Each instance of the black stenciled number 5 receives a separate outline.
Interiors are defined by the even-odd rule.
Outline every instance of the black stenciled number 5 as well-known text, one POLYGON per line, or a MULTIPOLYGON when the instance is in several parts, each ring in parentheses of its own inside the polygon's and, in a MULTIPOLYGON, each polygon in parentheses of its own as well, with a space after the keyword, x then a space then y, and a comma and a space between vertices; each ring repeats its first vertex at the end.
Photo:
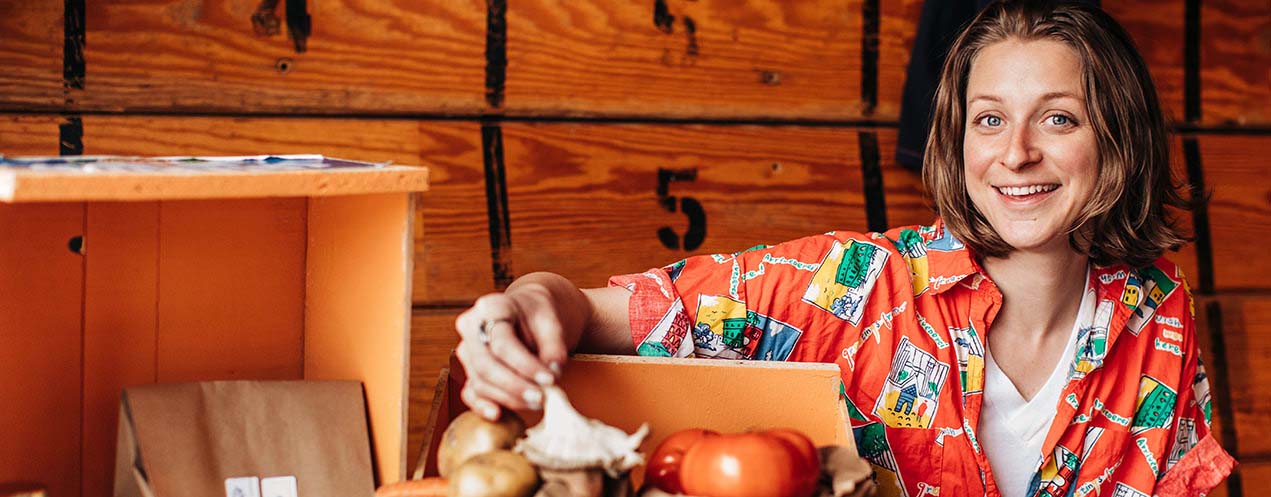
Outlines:
MULTIPOLYGON (((706 219, 705 212, 700 202, 691 197, 681 197, 679 204, 680 210, 688 217, 689 225, 681 247, 679 235, 669 226, 663 226, 658 231, 658 236, 663 245, 668 248, 674 250, 682 248, 687 251, 693 251, 701 246, 706 235, 706 219)), ((672 213, 676 213, 676 197, 669 195, 669 184, 674 181, 690 182, 695 181, 697 174, 697 169, 680 169, 676 170, 659 168, 657 192, 660 203, 664 209, 672 213)))

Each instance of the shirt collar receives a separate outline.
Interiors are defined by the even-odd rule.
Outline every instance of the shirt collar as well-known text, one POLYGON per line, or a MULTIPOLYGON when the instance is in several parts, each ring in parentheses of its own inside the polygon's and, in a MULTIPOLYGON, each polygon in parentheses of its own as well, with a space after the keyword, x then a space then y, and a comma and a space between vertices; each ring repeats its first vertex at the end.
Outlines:
POLYGON ((954 287, 968 277, 974 277, 968 282, 974 289, 983 278, 983 272, 976 261, 970 249, 951 234, 942 219, 937 219, 932 226, 921 229, 919 233, 923 239, 928 261, 928 290, 933 294, 939 294, 954 287))
MULTIPOLYGON (((1095 310, 1078 334, 1077 350, 1070 379, 1078 379, 1101 367, 1116 339, 1126 331, 1136 336, 1153 318, 1157 306, 1174 291, 1183 285, 1181 277, 1171 264, 1158 264, 1136 269, 1119 263, 1106 266, 1091 266, 1087 288, 1095 292, 1095 310)), ((987 277, 971 249, 954 237, 942 219, 937 219, 932 226, 920 228, 919 233, 923 239, 928 261, 928 292, 939 294, 960 285, 974 291, 979 291, 981 282, 987 277)))

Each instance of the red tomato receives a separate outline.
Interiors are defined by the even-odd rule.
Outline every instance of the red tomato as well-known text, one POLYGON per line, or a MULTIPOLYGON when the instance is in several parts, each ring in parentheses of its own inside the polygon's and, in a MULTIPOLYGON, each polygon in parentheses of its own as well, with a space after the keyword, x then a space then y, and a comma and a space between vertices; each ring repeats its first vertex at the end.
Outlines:
POLYGON ((655 450, 648 474, 655 474, 654 464, 662 475, 677 473, 680 491, 671 487, 673 478, 653 479, 653 483, 663 490, 703 497, 810 497, 814 491, 820 474, 819 452, 808 438, 795 430, 782 429, 770 431, 720 435, 714 432, 699 430, 681 437, 678 431, 655 450), (665 455, 677 453, 682 450, 678 472, 665 469, 669 464, 665 455), (673 439, 676 446, 662 450, 673 439), (680 449, 687 442, 687 448, 680 449))
POLYGON ((686 429, 674 433, 662 441, 652 454, 647 464, 646 473, 646 479, 659 489, 676 494, 684 493, 680 478, 680 469, 684 452, 703 437, 717 435, 715 432, 699 429, 686 429))

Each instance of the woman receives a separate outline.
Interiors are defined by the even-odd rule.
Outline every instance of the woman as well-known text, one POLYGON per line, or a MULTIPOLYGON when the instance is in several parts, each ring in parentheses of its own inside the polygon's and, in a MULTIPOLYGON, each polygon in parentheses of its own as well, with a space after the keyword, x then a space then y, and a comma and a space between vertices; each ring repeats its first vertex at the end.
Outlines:
POLYGON ((729 255, 700 256, 641 274, 613 277, 609 288, 579 290, 562 277, 544 273, 526 275, 501 294, 486 295, 458 319, 459 357, 470 374, 463 401, 477 411, 497 416, 498 406, 534 409, 542 402, 539 388, 558 376, 569 351, 828 362, 840 365, 858 449, 873 464, 884 495, 1197 495, 1217 485, 1235 464, 1209 432, 1209 385, 1199 360, 1190 296, 1180 270, 1160 255, 1184 241, 1164 207, 1183 205, 1169 178, 1167 131, 1146 66, 1121 27, 1104 13, 1081 5, 1000 3, 988 7, 956 40, 941 75, 923 178, 940 215, 935 224, 867 234, 834 232, 729 255))

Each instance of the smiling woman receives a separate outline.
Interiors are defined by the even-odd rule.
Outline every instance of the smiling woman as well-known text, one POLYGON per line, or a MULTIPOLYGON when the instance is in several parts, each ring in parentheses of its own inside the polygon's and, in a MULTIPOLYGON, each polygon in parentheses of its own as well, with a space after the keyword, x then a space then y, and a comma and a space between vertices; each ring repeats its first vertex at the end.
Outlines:
POLYGON ((736 253, 697 256, 639 274, 614 276, 608 288, 580 290, 558 274, 525 275, 504 292, 483 297, 457 320, 460 358, 470 376, 461 397, 473 409, 525 408, 574 350, 717 358, 832 362, 839 365, 856 445, 872 466, 882 495, 1199 495, 1223 481, 1235 463, 1212 436, 1209 382, 1200 361, 1190 293, 1180 269, 1161 255, 1184 240, 1165 208, 1183 204, 1170 178, 1166 129, 1147 68, 1123 29, 1105 13, 1084 5, 1015 0, 989 5, 955 41, 941 75, 923 174, 940 216, 933 225, 895 228, 884 233, 832 232, 736 253), (506 322, 481 341, 481 322, 506 322))

